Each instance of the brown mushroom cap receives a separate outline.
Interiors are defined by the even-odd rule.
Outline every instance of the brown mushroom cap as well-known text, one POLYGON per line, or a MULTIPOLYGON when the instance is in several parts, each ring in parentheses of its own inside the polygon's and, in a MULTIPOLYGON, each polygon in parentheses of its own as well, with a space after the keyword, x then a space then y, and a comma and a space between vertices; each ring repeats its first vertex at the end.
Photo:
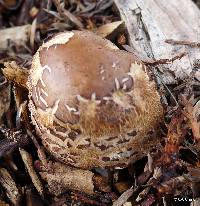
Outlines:
POLYGON ((58 159, 75 166, 83 168, 114 166, 124 163, 127 164, 143 153, 142 149, 148 150, 149 146, 144 140, 155 143, 156 139, 147 134, 155 129, 162 118, 163 110, 160 101, 160 97, 156 89, 154 81, 150 80, 149 75, 144 65, 131 54, 120 50, 112 43, 90 32, 84 31, 73 31, 59 34, 41 46, 34 56, 28 83, 30 101, 29 106, 33 122, 36 126, 37 130, 41 137, 46 148, 58 159))

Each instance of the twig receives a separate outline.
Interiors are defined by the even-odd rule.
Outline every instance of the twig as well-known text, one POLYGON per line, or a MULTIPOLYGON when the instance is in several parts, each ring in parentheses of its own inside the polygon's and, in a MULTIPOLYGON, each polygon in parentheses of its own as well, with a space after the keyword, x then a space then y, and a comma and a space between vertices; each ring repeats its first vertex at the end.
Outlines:
POLYGON ((200 47, 200 42, 195 42, 183 40, 176 40, 170 39, 166 39, 165 42, 169 44, 176 45, 183 45, 193 47, 200 47))

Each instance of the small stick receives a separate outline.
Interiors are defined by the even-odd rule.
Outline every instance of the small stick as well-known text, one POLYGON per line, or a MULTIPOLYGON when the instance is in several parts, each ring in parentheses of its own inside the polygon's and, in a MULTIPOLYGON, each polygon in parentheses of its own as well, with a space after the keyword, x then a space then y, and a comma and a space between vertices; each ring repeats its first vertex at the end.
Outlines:
POLYGON ((200 47, 200 42, 195 42, 183 40, 176 40, 170 39, 166 39, 165 42, 169 44, 176 45, 183 45, 193 47, 200 47))

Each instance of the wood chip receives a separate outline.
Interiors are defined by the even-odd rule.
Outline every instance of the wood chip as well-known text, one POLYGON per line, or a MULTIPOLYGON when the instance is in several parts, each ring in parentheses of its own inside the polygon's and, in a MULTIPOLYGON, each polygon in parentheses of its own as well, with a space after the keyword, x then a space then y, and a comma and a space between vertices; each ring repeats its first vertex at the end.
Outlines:
POLYGON ((68 166, 60 163, 59 162, 55 162, 50 166, 49 170, 40 172, 41 177, 46 181, 47 181, 49 190, 51 193, 57 196, 69 190, 75 190, 83 192, 88 194, 92 194, 94 193, 93 176, 94 175, 91 171, 74 168, 68 166))
POLYGON ((20 191, 18 189, 15 182, 11 176, 5 168, 0 168, 0 184, 2 185, 6 192, 8 198, 12 203, 14 205, 18 205, 19 202, 21 197, 20 191))
POLYGON ((34 169, 33 164, 32 156, 27 152, 23 149, 20 148, 19 150, 23 161, 28 172, 35 187, 40 195, 43 196, 43 190, 44 192, 42 184, 37 174, 34 169))
POLYGON ((133 190, 134 192, 133 187, 131 187, 131 188, 124 192, 113 204, 113 206, 121 206, 125 203, 126 203, 129 198, 133 195, 133 190))

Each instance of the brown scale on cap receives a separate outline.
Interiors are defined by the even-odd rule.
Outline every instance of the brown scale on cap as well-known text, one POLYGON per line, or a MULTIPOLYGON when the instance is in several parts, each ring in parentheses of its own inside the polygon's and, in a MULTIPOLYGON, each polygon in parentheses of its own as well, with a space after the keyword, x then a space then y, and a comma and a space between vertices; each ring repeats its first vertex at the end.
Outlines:
POLYGON ((62 33, 55 36, 50 40, 42 45, 34 56, 28 83, 30 101, 29 106, 31 112, 32 120, 47 150, 53 154, 56 158, 69 164, 82 168, 124 166, 137 159, 149 150, 153 144, 157 141, 155 137, 146 135, 157 127, 163 116, 163 110, 160 101, 160 97, 156 89, 154 81, 150 80, 147 72, 147 68, 137 59, 133 55, 119 49, 109 41, 86 31, 72 31, 62 33))

